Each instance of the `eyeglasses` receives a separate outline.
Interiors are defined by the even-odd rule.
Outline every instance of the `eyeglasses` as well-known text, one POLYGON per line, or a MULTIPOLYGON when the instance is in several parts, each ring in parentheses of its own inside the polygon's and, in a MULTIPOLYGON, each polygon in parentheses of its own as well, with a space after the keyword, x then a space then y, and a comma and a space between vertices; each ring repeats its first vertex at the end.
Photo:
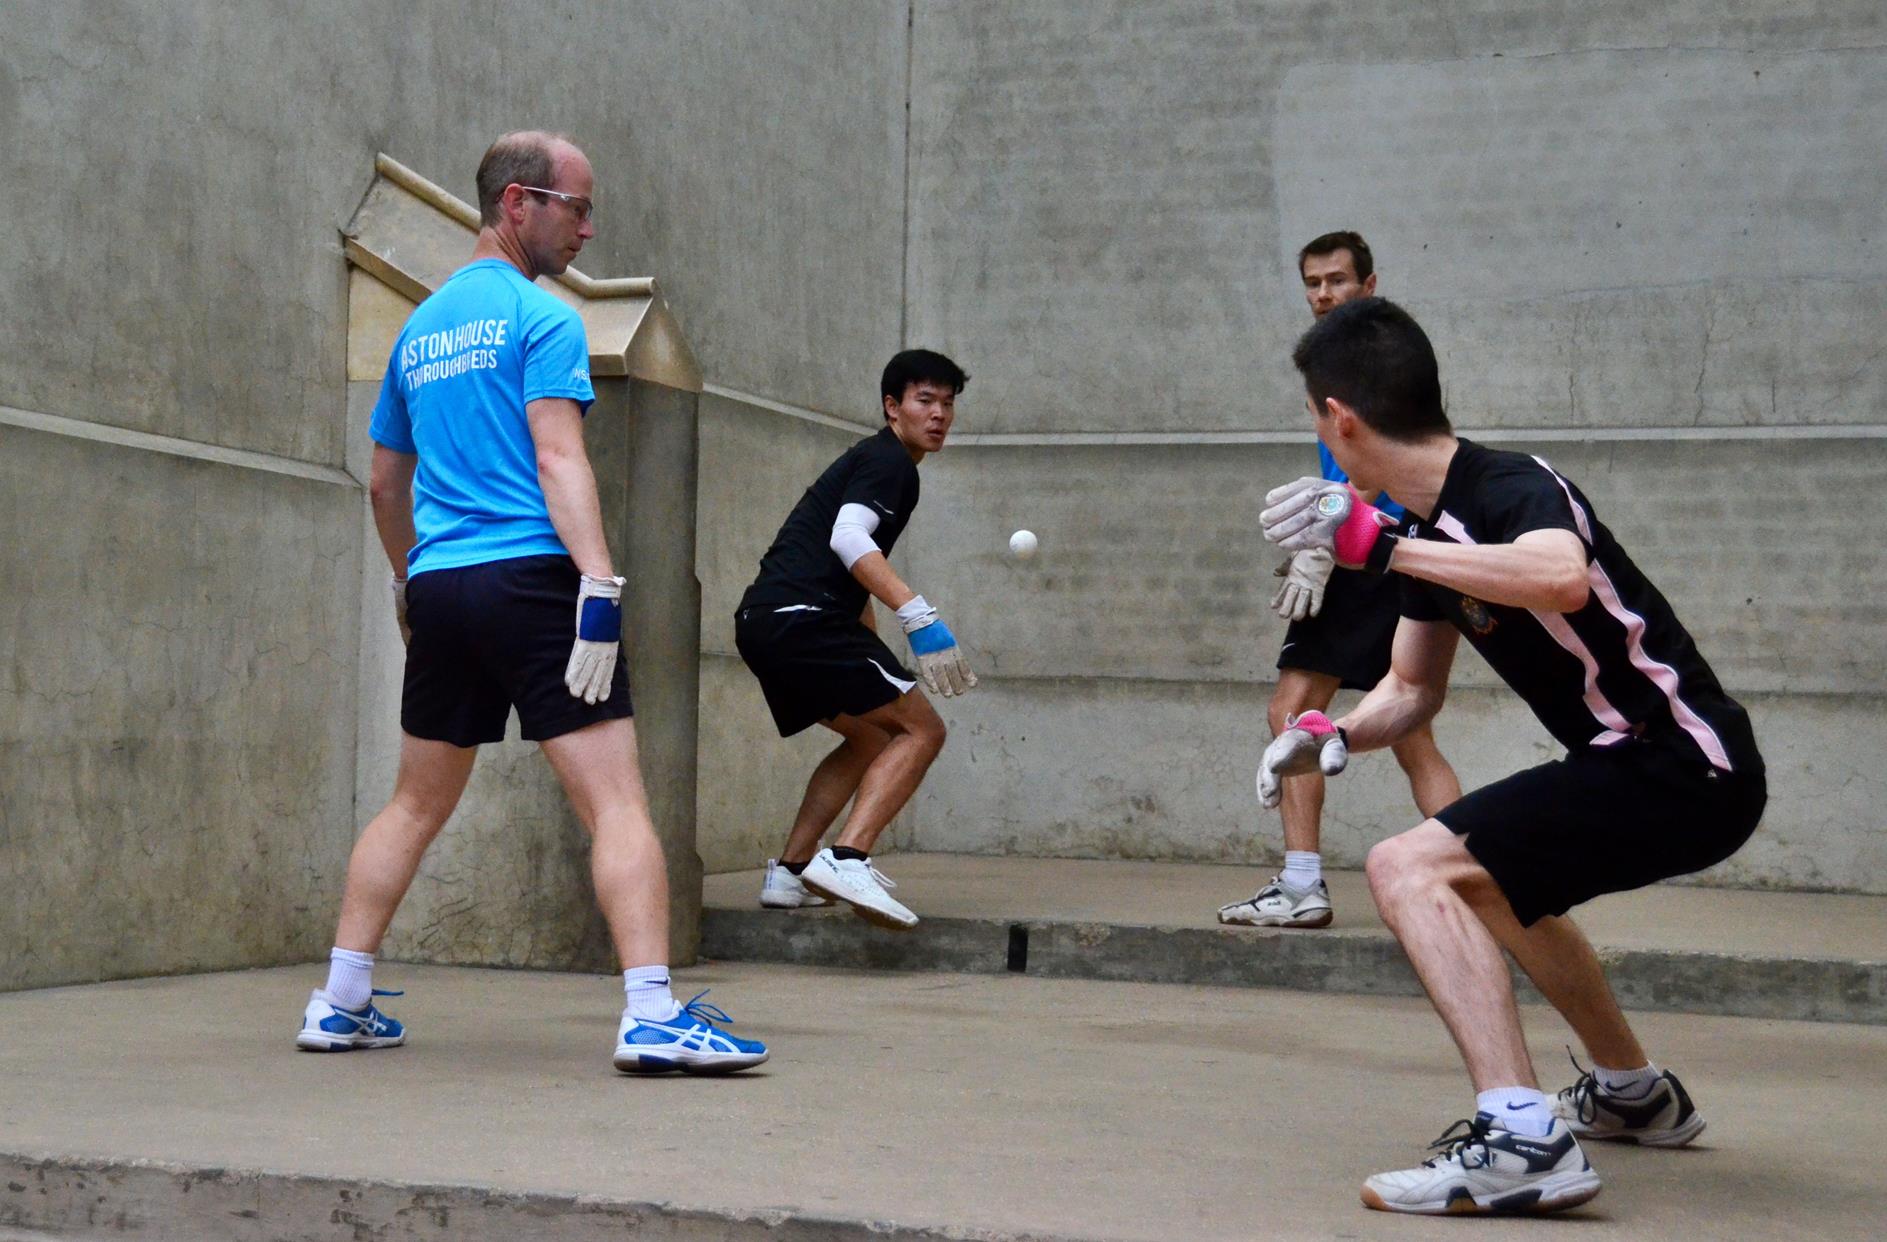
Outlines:
POLYGON ((594 209, 593 202, 588 198, 548 189, 520 184, 520 188, 532 193, 555 198, 571 206, 579 223, 592 219, 594 209))

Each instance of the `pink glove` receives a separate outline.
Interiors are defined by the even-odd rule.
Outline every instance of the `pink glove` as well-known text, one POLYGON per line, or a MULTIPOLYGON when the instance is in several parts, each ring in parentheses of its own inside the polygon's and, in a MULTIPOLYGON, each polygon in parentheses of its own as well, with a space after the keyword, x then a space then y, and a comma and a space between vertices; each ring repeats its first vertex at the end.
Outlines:
POLYGON ((1291 552, 1320 547, 1332 551, 1341 566, 1384 572, 1392 542, 1383 535, 1396 524, 1393 518, 1364 501, 1349 484, 1330 483, 1316 489, 1303 489, 1293 485, 1274 490, 1265 497, 1270 506, 1259 515, 1265 538, 1291 552))
POLYGON ((1320 769, 1326 776, 1335 776, 1344 770, 1348 760, 1347 739, 1323 712, 1312 710, 1287 719, 1287 727, 1265 748, 1257 775, 1257 791, 1261 805, 1268 809, 1276 807, 1281 799, 1281 778, 1320 769))

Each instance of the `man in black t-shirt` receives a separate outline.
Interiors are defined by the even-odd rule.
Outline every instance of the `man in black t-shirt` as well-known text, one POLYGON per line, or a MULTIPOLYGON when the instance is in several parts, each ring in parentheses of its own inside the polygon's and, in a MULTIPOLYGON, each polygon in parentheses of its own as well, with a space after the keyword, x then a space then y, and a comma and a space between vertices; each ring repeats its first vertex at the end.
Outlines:
POLYGON ((1351 751, 1385 748, 1440 709, 1459 635, 1465 635, 1569 754, 1471 793, 1370 852, 1367 869, 1373 895, 1460 1049, 1477 1092, 1477 1114, 1445 1135, 1440 1154, 1413 1168, 1369 1177, 1362 1193, 1368 1207, 1405 1212, 1550 1211, 1588 1201, 1601 1187, 1574 1136, 1679 1147, 1703 1130, 1703 1120, 1676 1077, 1652 1066, 1618 1007, 1593 949, 1564 912, 1587 899, 1699 870, 1727 858, 1753 833, 1766 801, 1764 767, 1746 712, 1727 695, 1664 597, 1622 550, 1581 491, 1542 459, 1457 439, 1443 411, 1434 351, 1417 323, 1392 303, 1372 298, 1336 309, 1303 337, 1295 351, 1319 434, 1357 489, 1311 477, 1272 491, 1261 519, 1266 537, 1286 549, 1329 548, 1340 564, 1399 576, 1404 592, 1388 675, 1341 721, 1307 712, 1267 748, 1258 774, 1261 801, 1276 806, 1281 777, 1301 771, 1341 772, 1351 751), (1574 1028, 1595 1065, 1554 1099, 1541 1093, 1524 1043, 1503 947, 1574 1028), (1390 491, 1410 515, 1400 527, 1357 495, 1390 491))
POLYGON ((759 681, 781 736, 792 736, 817 722, 843 738, 815 769, 779 860, 768 860, 760 904, 777 909, 844 901, 877 925, 908 930, 918 917, 884 890, 892 884, 870 863, 870 850, 885 827, 913 794, 945 741, 945 725, 916 686, 919 675, 932 693, 959 695, 976 684, 953 635, 926 600, 903 582, 886 560, 920 500, 919 461, 942 448, 954 419, 954 400, 969 378, 951 359, 930 350, 909 350, 892 357, 880 380, 885 428, 850 447, 804 492, 761 561, 759 575, 743 597, 736 615, 736 648, 759 681), (871 599, 895 611, 920 671, 912 675, 877 636, 871 599), (849 800, 853 807, 834 846, 820 849, 820 839, 849 800))

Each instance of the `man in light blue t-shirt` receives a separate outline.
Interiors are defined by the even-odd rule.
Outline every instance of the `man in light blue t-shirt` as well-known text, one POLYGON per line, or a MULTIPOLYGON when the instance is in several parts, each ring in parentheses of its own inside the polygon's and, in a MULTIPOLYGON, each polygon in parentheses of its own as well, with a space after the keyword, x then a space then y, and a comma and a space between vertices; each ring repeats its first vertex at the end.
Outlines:
POLYGON ((519 131, 494 142, 477 170, 480 227, 472 258, 414 311, 395 342, 372 422, 371 502, 389 564, 395 610, 407 648, 401 709, 402 753, 393 800, 364 829, 352 855, 327 985, 310 998, 296 1045, 311 1052, 386 1047, 404 1043, 404 1028, 373 1004, 372 959, 425 851, 456 806, 482 743, 502 741, 513 708, 525 739, 539 742, 591 836, 594 887, 624 971, 626 997, 612 1062, 626 1072, 727 1072, 762 1063, 768 1050, 712 1026, 726 1017, 709 1005, 677 1005, 669 989, 666 870, 639 772, 627 674, 619 659, 622 578, 614 575, 581 418, 593 401, 586 334, 578 313, 533 282, 564 272, 593 230, 591 166, 579 148, 558 135, 519 131))

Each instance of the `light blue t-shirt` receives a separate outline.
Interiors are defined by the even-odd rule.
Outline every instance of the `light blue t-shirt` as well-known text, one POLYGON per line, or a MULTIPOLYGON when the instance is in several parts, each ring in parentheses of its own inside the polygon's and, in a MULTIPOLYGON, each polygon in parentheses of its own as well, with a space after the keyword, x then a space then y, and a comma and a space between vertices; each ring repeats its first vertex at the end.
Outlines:
MULTIPOLYGON (((1322 468, 1322 477, 1331 482, 1349 482, 1348 476, 1337 463, 1327 447, 1320 441, 1317 446, 1322 468)), ((1390 515, 1399 524, 1405 515, 1405 509, 1384 492, 1374 503, 1377 508, 1390 515)))
POLYGON ((594 398, 589 372, 587 338, 578 314, 501 259, 480 259, 457 271, 413 312, 396 341, 369 430, 373 441, 397 452, 417 455, 413 509, 418 541, 408 557, 409 574, 534 555, 568 553, 551 523, 539 478, 525 404, 543 398, 571 398, 586 412, 594 398))

